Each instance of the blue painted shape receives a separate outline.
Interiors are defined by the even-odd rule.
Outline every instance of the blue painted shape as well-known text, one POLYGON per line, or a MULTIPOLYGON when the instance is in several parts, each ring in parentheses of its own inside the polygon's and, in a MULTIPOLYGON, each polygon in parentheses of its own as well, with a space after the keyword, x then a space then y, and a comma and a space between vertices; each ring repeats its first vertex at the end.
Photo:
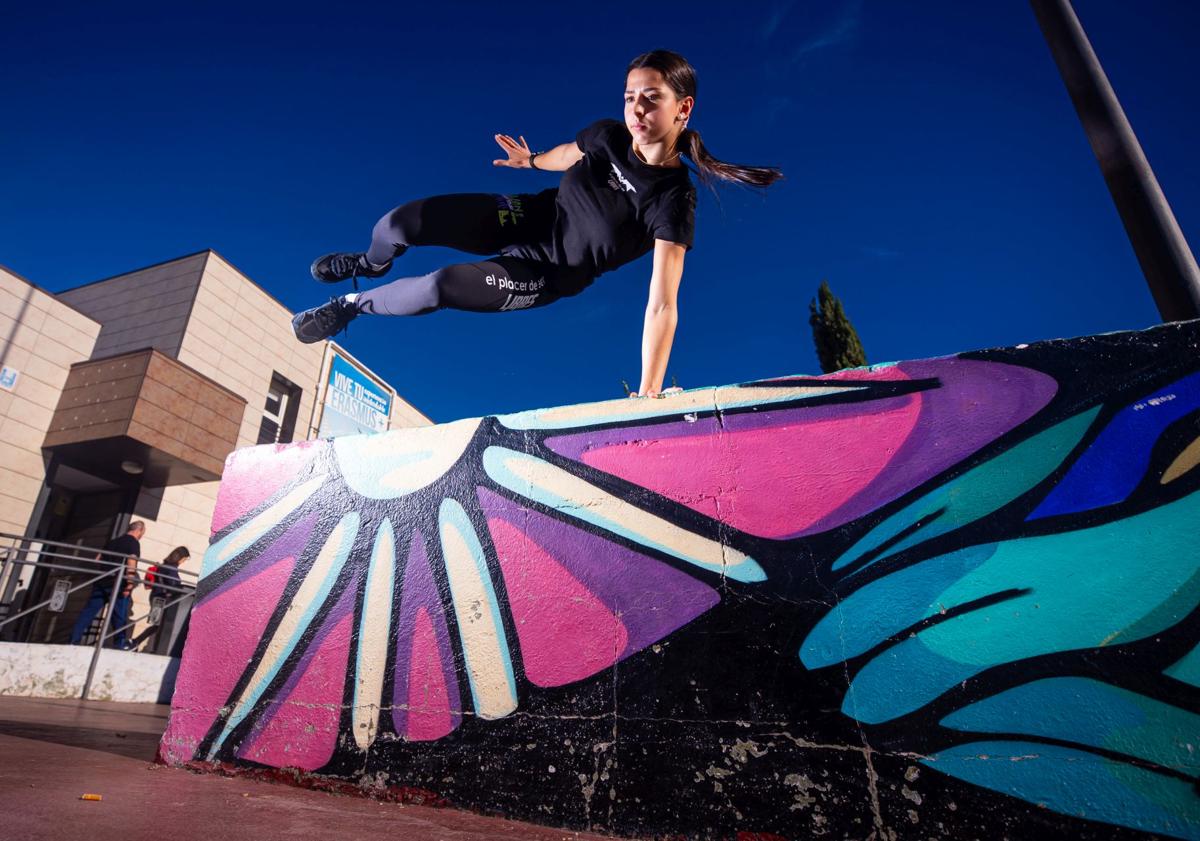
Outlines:
POLYGON ((817 624, 803 642, 799 654, 802 663, 809 669, 817 669, 861 655, 882 641, 929 616, 931 606, 939 611, 946 606, 937 604, 937 597, 952 584, 983 563, 996 551, 997 544, 987 544, 947 554, 899 571, 865 586, 838 602, 817 624))
POLYGON ((1037 743, 1017 741, 982 741, 952 747, 921 760, 922 765, 944 774, 1045 807, 1062 814, 1187 839, 1200 839, 1200 799, 1195 795, 1191 783, 1128 764, 1111 761, 1084 751, 1037 743))
POLYGON ((1083 511, 1118 503, 1128 497, 1146 473, 1153 447, 1165 429, 1172 423, 1200 408, 1200 371, 1179 380, 1119 412, 1072 467, 1064 478, 1030 516, 1029 520, 1083 511))
MULTIPOLYGON (((929 614, 1018 588, 1026 593, 969 611, 928 628, 877 655, 855 675, 852 683, 853 707, 843 706, 845 712, 869 723, 885 722, 919 708, 968 678, 991 667, 1059 651, 1084 650, 1148 637, 1167 629, 1191 613, 1200 601, 1200 578, 1195 547, 1195 524, 1200 521, 1200 491, 1158 508, 1088 529, 1019 539, 998 544, 994 554, 946 588, 925 611, 929 614)), ((840 624, 848 629, 871 621, 847 599, 840 624)))
POLYGON ((932 651, 917 638, 909 638, 882 652, 867 663, 854 677, 843 700, 842 713, 868 724, 879 724, 920 708, 940 695, 981 671, 977 666, 957 662, 932 651))
POLYGON ((1124 754, 1192 775, 1200 774, 1200 756, 1187 748, 1200 737, 1200 715, 1094 679, 1074 677, 1060 677, 1040 680, 1008 690, 954 712, 941 721, 945 726, 964 731, 1018 734, 1058 739, 1124 754))
POLYGON ((1197 646, 1181 659, 1165 670, 1165 674, 1183 682, 1200 687, 1200 646, 1197 646))

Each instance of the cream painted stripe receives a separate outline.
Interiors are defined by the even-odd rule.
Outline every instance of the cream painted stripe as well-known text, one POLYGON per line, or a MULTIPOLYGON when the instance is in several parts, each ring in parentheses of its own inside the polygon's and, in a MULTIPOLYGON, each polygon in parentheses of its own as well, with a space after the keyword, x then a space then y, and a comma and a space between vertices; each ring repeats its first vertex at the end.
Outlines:
POLYGON ((211 546, 207 552, 203 566, 202 577, 212 574, 230 560, 238 555, 260 538, 287 515, 297 508, 319 489, 326 479, 322 476, 303 483, 237 530, 211 546))
POLYGON ((334 452, 344 478, 357 493, 375 499, 391 499, 423 488, 443 476, 460 457, 480 424, 481 419, 466 419, 436 426, 392 431, 388 434, 345 436, 333 439, 334 452))
POLYGON ((300 637, 306 630, 327 596, 348 555, 358 529, 359 514, 352 512, 342 518, 325 543, 275 630, 264 654, 226 723, 220 736, 213 744, 209 759, 213 757, 226 737, 245 717, 278 672, 287 656, 293 651, 300 637))
POLYGON ((700 567, 723 574, 736 580, 749 582, 766 580, 766 574, 755 561, 742 553, 720 543, 690 532, 624 501, 557 467, 530 456, 500 447, 489 447, 484 454, 485 471, 497 482, 512 490, 565 513, 700 567))
POLYGON ((1159 484, 1166 484, 1177 479, 1200 464, 1200 437, 1186 447, 1166 469, 1159 484))
POLYGON ((762 387, 703 389, 675 394, 662 399, 619 400, 522 412, 498 417, 504 425, 513 429, 555 429, 626 420, 648 419, 691 412, 733 409, 753 405, 767 405, 802 399, 809 399, 836 393, 864 390, 864 386, 809 386, 790 388, 782 387, 770 388, 762 387))
POLYGON ((352 716, 354 738, 360 749, 365 750, 373 743, 377 734, 382 699, 392 607, 395 561, 395 539, 390 521, 385 518, 377 534, 367 574, 363 609, 360 622, 355 689, 355 699, 352 716))
POLYGON ((490 577, 479 541, 462 506, 452 499, 444 499, 439 514, 442 547, 476 712, 482 719, 497 719, 516 711, 517 700, 510 656, 490 577))

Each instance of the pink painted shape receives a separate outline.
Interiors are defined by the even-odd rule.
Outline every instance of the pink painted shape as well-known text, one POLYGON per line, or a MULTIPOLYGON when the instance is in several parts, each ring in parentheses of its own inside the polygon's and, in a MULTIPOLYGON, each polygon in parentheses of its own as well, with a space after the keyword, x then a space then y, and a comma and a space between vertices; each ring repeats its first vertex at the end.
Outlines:
POLYGON ((294 478, 326 445, 325 441, 316 440, 284 445, 269 445, 237 450, 227 458, 215 506, 211 529, 213 535, 261 504, 294 478))
MULTIPOLYGON (((776 539, 801 532, 863 490, 880 474, 914 428, 920 413, 920 397, 912 395, 889 399, 889 408, 823 420, 800 420, 784 425, 700 435, 626 442, 584 451, 581 459, 589 465, 642 486, 749 533, 776 539)), ((899 371, 890 379, 904 379, 899 371)))
POLYGON ((278 768, 293 767, 312 772, 329 762, 336 747, 350 643, 353 616, 352 611, 337 622, 323 641, 289 696, 271 701, 278 706, 263 729, 238 754, 242 758, 278 768))
POLYGON ((436 635, 428 610, 423 606, 418 609, 414 622, 410 667, 407 724, 407 737, 414 741, 432 741, 444 737, 455 728, 436 635))
POLYGON ((488 522, 507 588, 510 607, 519 638, 525 673, 530 681, 541 687, 562 686, 588 677, 614 664, 624 652, 628 642, 628 632, 621 620, 595 595, 553 557, 516 527, 502 519, 492 518, 488 522))
POLYGON ((195 749, 208 731, 249 661, 281 596, 295 563, 295 557, 285 557, 254 576, 200 604, 192 611, 184 666, 179 673, 172 702, 172 714, 163 741, 163 752, 168 761, 185 762, 194 758, 195 749))

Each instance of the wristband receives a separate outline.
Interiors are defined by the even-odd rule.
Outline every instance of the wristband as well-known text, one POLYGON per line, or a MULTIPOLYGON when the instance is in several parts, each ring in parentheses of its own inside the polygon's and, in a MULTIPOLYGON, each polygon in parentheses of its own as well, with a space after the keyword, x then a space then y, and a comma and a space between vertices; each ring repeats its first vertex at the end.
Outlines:
POLYGON ((534 163, 535 158, 544 152, 535 152, 531 154, 529 160, 529 167, 532 169, 537 169, 534 163))

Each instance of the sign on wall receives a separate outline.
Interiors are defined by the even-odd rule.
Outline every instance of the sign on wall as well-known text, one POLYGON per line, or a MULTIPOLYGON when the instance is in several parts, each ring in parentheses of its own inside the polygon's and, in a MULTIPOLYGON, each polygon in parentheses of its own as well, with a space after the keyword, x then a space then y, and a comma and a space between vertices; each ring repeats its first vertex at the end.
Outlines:
POLYGON ((323 438, 363 433, 384 431, 388 428, 391 400, 391 395, 363 371, 341 356, 333 354, 318 435, 323 438))

